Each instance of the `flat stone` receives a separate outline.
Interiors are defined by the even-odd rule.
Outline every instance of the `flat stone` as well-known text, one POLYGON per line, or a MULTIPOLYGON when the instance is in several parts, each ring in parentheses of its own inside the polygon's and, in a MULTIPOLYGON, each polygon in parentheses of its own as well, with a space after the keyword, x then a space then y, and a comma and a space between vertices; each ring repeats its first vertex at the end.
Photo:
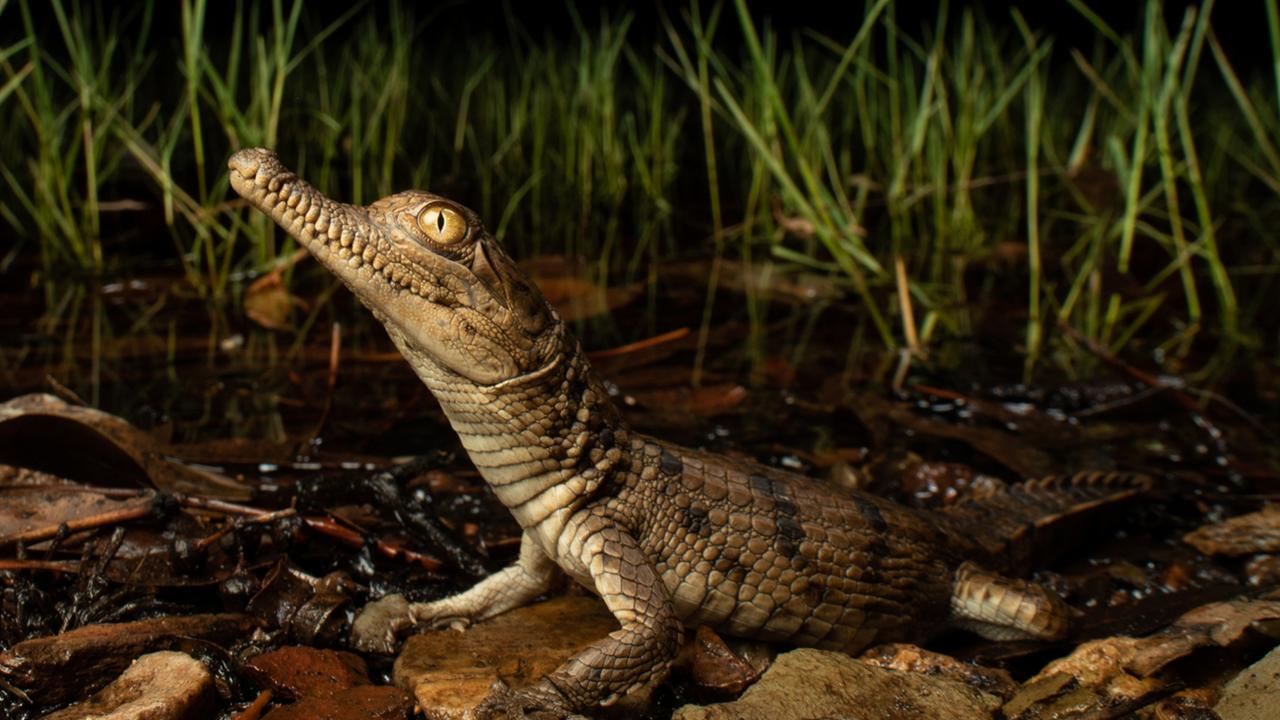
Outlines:
POLYGON ((1280 647, 1277 647, 1256 663, 1243 671, 1225 686, 1222 696, 1214 707, 1214 711, 1224 720, 1273 720, 1277 715, 1277 710, 1280 706, 1280 647))
POLYGON ((389 686, 362 685, 339 691, 328 697, 313 697, 274 709, 264 716, 262 720, 406 720, 412 708, 412 700, 403 690, 389 686))
POLYGON ((272 691, 277 698, 287 701, 314 698, 329 698, 349 688, 371 684, 367 676, 367 666, 363 659, 352 653, 301 646, 288 646, 256 656, 246 664, 246 670, 262 685, 272 691))
POLYGON ((705 706, 686 705, 677 710, 673 717, 678 720, 802 720, 836 717, 857 719, 892 718, 896 720, 931 720, 935 718, 958 720, 989 720, 1001 703, 998 698, 956 681, 883 668, 834 652, 810 649, 797 649, 778 656, 771 667, 737 701, 705 706))
POLYGON ((140 657, 116 679, 89 699, 45 716, 42 720, 200 720, 213 717, 218 704, 212 676, 204 664, 184 653, 171 651, 160 651, 140 657))
POLYGON ((585 646, 604 637, 619 625, 598 598, 584 596, 562 596, 540 603, 513 610, 459 632, 451 629, 429 631, 409 638, 394 665, 393 678, 397 685, 410 691, 429 720, 453 720, 466 717, 491 694, 497 680, 515 690, 540 679, 585 646))

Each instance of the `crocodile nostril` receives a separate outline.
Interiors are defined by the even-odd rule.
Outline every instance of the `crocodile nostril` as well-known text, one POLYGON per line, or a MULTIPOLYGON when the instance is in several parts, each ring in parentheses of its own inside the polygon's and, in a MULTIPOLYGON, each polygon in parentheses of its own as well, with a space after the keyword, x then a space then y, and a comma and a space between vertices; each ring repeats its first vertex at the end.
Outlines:
POLYGON ((228 165, 229 169, 235 171, 245 178, 252 178, 257 174, 261 161, 261 155, 252 149, 245 149, 237 152, 230 157, 228 161, 228 165))

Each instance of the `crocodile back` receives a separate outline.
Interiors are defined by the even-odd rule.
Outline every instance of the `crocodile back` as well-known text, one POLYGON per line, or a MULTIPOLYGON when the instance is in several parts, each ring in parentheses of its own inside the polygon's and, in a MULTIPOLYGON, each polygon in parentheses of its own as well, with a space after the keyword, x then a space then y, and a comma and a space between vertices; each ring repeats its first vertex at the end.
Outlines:
POLYGON ((926 638, 937 626, 920 618, 945 618, 955 551, 973 550, 956 546, 943 528, 926 515, 865 493, 840 494, 806 477, 638 436, 634 441, 632 482, 608 501, 624 516, 634 517, 633 530, 672 596, 678 617, 688 626, 705 624, 727 634, 854 651, 877 641, 926 638))

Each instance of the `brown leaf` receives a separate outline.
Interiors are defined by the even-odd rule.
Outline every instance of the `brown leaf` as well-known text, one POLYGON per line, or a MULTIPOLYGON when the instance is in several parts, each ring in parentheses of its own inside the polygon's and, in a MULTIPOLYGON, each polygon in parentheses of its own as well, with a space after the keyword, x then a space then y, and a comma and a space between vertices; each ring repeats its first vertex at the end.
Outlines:
POLYGON ((759 678, 760 674, 749 662, 730 649, 723 639, 707 626, 698 626, 695 637, 691 670, 695 683, 704 688, 721 692, 731 695, 737 695, 759 678))
POLYGON ((680 386, 665 388, 656 388, 632 393, 639 404, 668 412, 690 414, 701 417, 709 417, 725 413, 741 404, 747 398, 748 392, 743 386, 733 383, 723 383, 698 387, 680 386))
POLYGON ((262 327, 274 330, 289 330, 293 327, 289 320, 294 306, 305 306, 304 301, 289 293, 279 273, 270 272, 255 280, 244 292, 242 303, 247 316, 262 327))
POLYGON ((1025 478, 1041 477, 1061 470, 1060 464, 1054 461, 1047 453, 1015 434, 994 428, 952 424, 936 419, 918 416, 908 406, 890 401, 876 393, 866 392, 858 395, 850 405, 867 427, 873 428, 885 420, 924 435, 961 441, 1025 478))
POLYGON ((91 484, 118 486, 153 486, 162 490, 239 500, 252 496, 249 488, 222 475, 183 464, 171 458, 172 449, 120 418, 96 409, 70 404, 50 394, 32 394, 17 397, 0 405, 0 463, 30 468, 91 484))
POLYGON ((156 618, 117 624, 107 623, 84 626, 61 634, 25 640, 0 653, 0 673, 11 683, 22 688, 39 704, 54 705, 83 697, 86 693, 106 683, 139 656, 150 651, 167 649, 180 639, 201 639, 224 645, 245 637, 261 625, 256 620, 243 614, 214 614, 156 618), (66 682, 70 676, 76 682, 66 682))
MULTIPOLYGON (((735 260, 721 259, 717 276, 717 288, 756 297, 763 297, 796 303, 810 303, 820 301, 833 301, 844 297, 845 292, 838 280, 830 276, 807 272, 784 272, 782 266, 767 260, 745 263, 735 260)), ((689 262, 665 265, 663 269, 663 277, 668 278, 676 277, 705 284, 712 270, 710 260, 696 260, 689 262)))
POLYGON ((930 651, 908 643, 888 643, 870 648, 860 656, 861 661, 902 672, 912 672, 950 679, 964 683, 982 691, 1007 700, 1017 691, 1018 686, 1007 670, 987 667, 960 661, 950 656, 930 651))
POLYGON ((1251 554, 1280 552, 1280 504, 1269 504, 1260 511, 1227 519, 1222 522, 1203 526, 1185 536, 1184 540, 1206 555, 1238 556, 1251 554))
POLYGON ((35 531, 57 528, 64 524, 72 531, 82 529, 81 525, 97 518, 109 519, 140 516, 148 513, 154 501, 153 493, 127 499, 113 499, 93 492, 67 492, 57 489, 44 490, 23 488, 0 493, 0 546, 21 539, 26 539, 35 531))
POLYGON ((561 316, 567 323, 604 314, 628 305, 641 295, 645 287, 641 282, 618 287, 604 287, 588 279, 585 263, 572 261, 561 256, 543 256, 520 264, 535 282, 545 298, 554 305, 561 316))
POLYGON ((1280 600, 1243 600, 1209 604, 1186 613, 1166 629, 1145 638, 1118 636, 1086 642, 1068 656, 1050 663, 1024 685, 1022 690, 1003 709, 1004 716, 1010 719, 1060 717, 1065 712, 1086 713, 1105 713, 1110 709, 1141 706, 1167 692, 1169 685, 1153 676, 1168 665, 1202 647, 1226 647, 1238 642, 1250 627, 1280 622, 1280 600))
POLYGON ((354 653, 301 646, 287 646, 255 656, 244 668, 261 686, 271 689, 276 696, 289 701, 311 697, 329 698, 350 687, 370 684, 364 659, 354 653))

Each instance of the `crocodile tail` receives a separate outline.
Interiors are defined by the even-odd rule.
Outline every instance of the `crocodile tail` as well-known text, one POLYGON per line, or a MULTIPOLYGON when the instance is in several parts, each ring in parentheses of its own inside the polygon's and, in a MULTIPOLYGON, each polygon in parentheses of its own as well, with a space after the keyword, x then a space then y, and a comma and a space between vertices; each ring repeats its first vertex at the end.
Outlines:
POLYGON ((1063 550, 1097 534, 1091 529, 1104 527, 1105 517, 1127 505, 1128 501, 1150 492, 1153 487, 1152 477, 1143 474, 1118 472, 1083 472, 1072 475, 1052 476, 1030 480, 967 499, 940 512, 952 532, 969 543, 976 543, 991 564, 1009 571, 1020 572, 1049 563, 1063 550))

